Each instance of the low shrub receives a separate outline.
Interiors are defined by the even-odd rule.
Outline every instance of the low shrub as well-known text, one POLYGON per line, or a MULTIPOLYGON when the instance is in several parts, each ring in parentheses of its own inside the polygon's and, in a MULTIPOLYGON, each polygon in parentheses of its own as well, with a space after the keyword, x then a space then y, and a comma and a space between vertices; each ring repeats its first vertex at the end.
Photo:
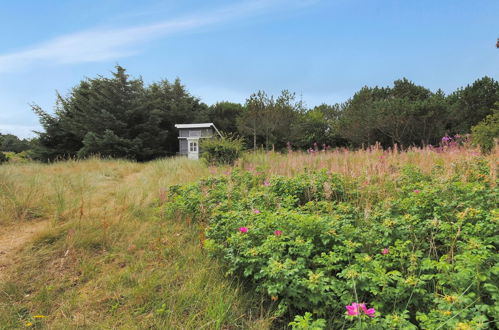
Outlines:
POLYGON ((0 164, 7 162, 8 160, 7 156, 2 152, 0 152, 0 164))
POLYGON ((224 261, 230 274, 248 279, 253 290, 266 294, 269 300, 278 304, 277 313, 296 328, 310 324, 313 319, 324 319, 327 323, 315 322, 314 327, 371 329, 376 328, 486 328, 499 325, 499 266, 497 221, 499 216, 497 188, 484 161, 456 165, 454 176, 442 176, 437 168, 431 175, 423 175, 416 167, 407 167, 393 186, 392 194, 384 199, 376 199, 367 208, 358 203, 359 196, 373 189, 361 182, 323 171, 304 174, 293 178, 278 177, 266 178, 264 174, 253 174, 236 170, 229 176, 205 179, 196 184, 172 187, 164 212, 178 212, 192 220, 207 223, 205 247, 212 256, 224 261))
POLYGON ((240 156, 243 149, 243 143, 242 139, 230 136, 224 136, 220 138, 210 139, 206 139, 202 141, 201 146, 202 154, 202 158, 206 160, 209 164, 220 165, 226 165, 224 164, 232 165, 240 156))
POLYGON ((472 135, 473 143, 479 147, 483 153, 490 153, 494 147, 496 142, 494 141, 499 138, 499 103, 498 108, 495 113, 488 116, 481 122, 472 128, 472 135))

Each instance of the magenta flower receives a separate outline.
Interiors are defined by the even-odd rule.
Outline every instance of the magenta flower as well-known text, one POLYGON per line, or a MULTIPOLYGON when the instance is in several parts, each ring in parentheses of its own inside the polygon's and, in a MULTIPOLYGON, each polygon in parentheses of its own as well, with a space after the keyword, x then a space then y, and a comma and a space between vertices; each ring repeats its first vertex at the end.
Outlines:
POLYGON ((384 255, 389 254, 389 249, 388 248, 384 248, 381 253, 384 255))
POLYGON ((274 232, 275 236, 280 236, 282 233, 282 231, 278 230, 277 230, 274 232))
POLYGON ((240 227, 239 229, 240 233, 247 233, 248 231, 248 227, 240 227))
POLYGON ((270 182, 267 180, 266 179, 263 183, 264 186, 270 186, 270 182))
POLYGON ((446 135, 447 136, 442 137, 442 139, 441 139, 443 143, 447 143, 451 141, 452 139, 452 138, 446 135))
POLYGON ((350 316, 356 316, 362 313, 363 313, 370 317, 374 317, 375 312, 375 308, 370 308, 368 309, 364 303, 359 304, 357 303, 352 303, 351 305, 345 306, 347 310, 347 314, 350 316))
POLYGON ((421 193, 420 192, 420 190, 419 189, 415 189, 413 192, 417 194, 421 193))
POLYGON ((261 211, 257 209, 253 209, 253 213, 256 214, 260 214, 261 212, 261 211))
POLYGON ((349 305, 345 306, 347 310, 347 314, 351 316, 355 316, 359 314, 359 308, 357 303, 352 303, 352 305, 349 305))

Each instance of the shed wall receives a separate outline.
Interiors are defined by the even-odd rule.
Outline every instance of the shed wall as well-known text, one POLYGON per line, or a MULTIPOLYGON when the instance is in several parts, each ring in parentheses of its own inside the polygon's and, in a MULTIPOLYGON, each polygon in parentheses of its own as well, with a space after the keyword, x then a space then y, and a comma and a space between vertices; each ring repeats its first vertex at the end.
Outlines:
POLYGON ((179 139, 179 154, 182 155, 187 155, 188 153, 188 143, 186 139, 179 139))

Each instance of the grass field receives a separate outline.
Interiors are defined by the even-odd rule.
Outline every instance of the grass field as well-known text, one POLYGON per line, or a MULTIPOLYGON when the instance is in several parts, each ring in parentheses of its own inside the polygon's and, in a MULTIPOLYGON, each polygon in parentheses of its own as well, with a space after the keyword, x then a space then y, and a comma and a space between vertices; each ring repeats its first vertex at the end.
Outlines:
MULTIPOLYGON (((261 297, 235 278, 224 277, 225 269, 216 260, 209 257, 202 247, 203 229, 200 225, 174 218, 164 219, 158 215, 168 187, 174 184, 193 182, 206 176, 225 175, 231 171, 231 167, 208 167, 199 162, 174 158, 145 163, 111 160, 66 161, 48 165, 33 163, 0 165, 0 241, 18 230, 38 224, 40 228, 19 242, 19 248, 9 252, 0 279, 0 329, 28 327, 41 328, 175 328, 198 329, 244 328, 265 329, 273 326, 273 310, 261 297)), ((450 174, 457 163, 483 156, 473 149, 453 149, 440 152, 416 149, 401 153, 373 148, 366 151, 337 151, 317 154, 295 153, 288 155, 269 153, 246 154, 236 166, 252 172, 293 176, 308 170, 323 169, 364 180, 366 185, 376 182, 379 189, 363 195, 358 204, 368 207, 372 200, 390 195, 390 182, 396 180, 403 165, 412 164, 428 174, 438 165, 450 174)), ((490 164, 493 183, 497 180, 496 165, 499 154, 497 147, 494 153, 482 158, 490 164)))
POLYGON ((237 281, 223 278, 223 272, 215 261, 208 259, 200 247, 199 228, 174 220, 164 223, 154 215, 162 192, 170 184, 188 182, 209 174, 209 170, 199 163, 180 159, 171 159, 142 164, 130 162, 92 159, 85 161, 70 161, 47 165, 38 164, 8 165, 0 167, 0 222, 3 234, 17 229, 20 225, 44 222, 46 226, 27 241, 14 257, 15 265, 5 270, 0 289, 0 328, 16 328, 32 324, 36 327, 67 328, 193 328, 250 327, 250 323, 265 329, 267 315, 259 310, 258 302, 242 292, 237 281), (38 314, 46 317, 35 318, 38 314))

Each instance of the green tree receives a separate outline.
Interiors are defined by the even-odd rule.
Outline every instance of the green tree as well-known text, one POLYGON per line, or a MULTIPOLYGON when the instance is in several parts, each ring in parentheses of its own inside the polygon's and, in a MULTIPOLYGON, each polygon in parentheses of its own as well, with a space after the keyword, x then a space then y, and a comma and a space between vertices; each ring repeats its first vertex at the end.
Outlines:
POLYGON ((458 133, 462 134, 470 132, 471 127, 476 125, 486 117, 491 114, 495 103, 499 101, 499 82, 486 76, 458 90, 449 96, 449 100, 452 105, 452 109, 453 119, 449 126, 450 133, 458 133))
POLYGON ((142 80, 130 78, 123 67, 118 66, 110 78, 100 76, 96 78, 83 80, 65 98, 58 93, 55 114, 50 115, 34 104, 33 109, 39 116, 45 132, 39 132, 39 140, 33 154, 36 158, 47 161, 59 158, 76 157, 85 157, 95 153, 105 157, 119 157, 144 161, 174 153, 178 145, 177 132, 174 128, 175 123, 195 122, 206 111, 206 106, 197 99, 189 95, 178 79, 172 84, 165 80, 145 87, 142 80))
POLYGON ((296 136, 295 145, 302 148, 306 148, 310 147, 316 143, 319 145, 338 146, 345 145, 346 141, 338 134, 338 123, 341 113, 341 105, 339 104, 332 105, 322 104, 311 109, 302 114, 298 120, 299 131, 296 136))
POLYGON ((144 102, 147 111, 149 123, 140 129, 144 132, 147 126, 154 126, 159 128, 149 134, 151 141, 149 145, 156 146, 156 157, 160 156, 173 155, 178 151, 178 132, 174 126, 175 124, 190 123, 199 123, 208 121, 208 107, 197 98, 189 94, 184 85, 183 86, 178 78, 172 83, 167 80, 165 80, 152 84, 146 88, 146 93, 144 102))
POLYGON ((474 144, 479 146, 483 153, 490 153, 494 147, 496 142, 495 142, 499 137, 499 102, 497 102, 493 110, 493 114, 489 115, 483 120, 478 124, 472 128, 472 139, 474 144))
POLYGON ((238 131, 237 122, 237 118, 242 114, 244 110, 242 104, 229 102, 223 101, 225 102, 218 102, 208 108, 208 117, 210 122, 213 122, 218 129, 229 134, 236 134, 238 131))
POLYGON ((404 78, 394 82, 394 86, 385 88, 373 87, 375 88, 364 87, 358 92, 345 104, 339 120, 339 129, 342 136, 352 142, 354 146, 369 145, 379 141, 385 147, 397 144, 401 146, 422 145, 438 142, 445 132, 449 117, 449 108, 447 99, 441 89, 435 93, 404 78))
POLYGON ((244 136, 251 136, 252 138, 253 149, 256 150, 257 148, 257 136, 264 132, 262 125, 262 120, 264 117, 267 109, 271 103, 270 99, 264 91, 259 91, 251 95, 246 101, 245 105, 244 110, 238 118, 237 121, 238 131, 244 136))
POLYGON ((376 87, 372 88, 365 86, 343 105, 343 109, 339 121, 338 126, 341 136, 350 142, 353 146, 370 145, 380 141, 384 144, 388 144, 388 140, 376 127, 379 118, 373 110, 373 102, 387 98, 389 95, 389 89, 376 87))
POLYGON ((11 134, 0 134, 0 151, 7 151, 19 153, 30 149, 30 141, 29 141, 25 139, 20 139, 16 136, 11 134))

